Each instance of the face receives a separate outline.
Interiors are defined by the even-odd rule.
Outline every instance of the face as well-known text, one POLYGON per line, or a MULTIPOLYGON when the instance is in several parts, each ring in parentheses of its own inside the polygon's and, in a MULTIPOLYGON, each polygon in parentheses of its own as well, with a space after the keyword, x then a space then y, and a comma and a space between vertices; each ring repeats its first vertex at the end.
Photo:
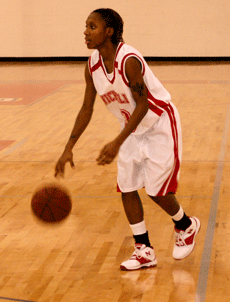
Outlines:
POLYGON ((98 13, 91 13, 86 21, 86 30, 84 31, 85 37, 85 42, 88 48, 91 49, 98 49, 105 44, 105 43, 111 36, 111 29, 106 27, 106 22, 102 19, 98 13))

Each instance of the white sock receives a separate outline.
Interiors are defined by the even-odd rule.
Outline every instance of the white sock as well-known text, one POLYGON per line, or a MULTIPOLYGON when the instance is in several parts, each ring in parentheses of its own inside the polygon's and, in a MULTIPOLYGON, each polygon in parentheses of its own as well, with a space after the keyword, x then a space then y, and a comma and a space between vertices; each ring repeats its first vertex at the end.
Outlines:
POLYGON ((178 221, 182 219, 184 215, 184 211, 182 207, 180 205, 180 208, 178 212, 176 212, 178 213, 173 216, 171 216, 172 219, 176 221, 178 221))
POLYGON ((146 229, 145 220, 142 221, 142 222, 135 224, 130 224, 131 230, 132 228, 133 235, 140 235, 146 233, 146 229))

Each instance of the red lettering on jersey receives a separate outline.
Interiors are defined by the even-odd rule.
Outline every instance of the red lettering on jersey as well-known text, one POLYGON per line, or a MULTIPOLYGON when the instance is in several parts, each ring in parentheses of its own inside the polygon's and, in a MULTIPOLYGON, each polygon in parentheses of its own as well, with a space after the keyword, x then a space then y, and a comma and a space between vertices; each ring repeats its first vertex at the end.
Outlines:
POLYGON ((127 96, 124 94, 119 95, 119 94, 112 90, 105 94, 101 96, 102 99, 107 106, 109 104, 116 101, 121 104, 129 103, 127 96))
POLYGON ((104 95, 101 96, 101 97, 103 101, 105 104, 106 105, 107 105, 111 102, 110 101, 108 98, 106 94, 104 95))
POLYGON ((115 91, 111 91, 106 94, 109 96, 109 97, 111 101, 112 102, 117 100, 117 93, 115 91))
POLYGON ((112 103, 114 100, 113 96, 109 93, 111 92, 107 93, 106 95, 108 102, 108 103, 112 103))
POLYGON ((125 103, 129 103, 127 96, 124 94, 120 95, 124 98, 120 100, 120 103, 124 104, 125 103))

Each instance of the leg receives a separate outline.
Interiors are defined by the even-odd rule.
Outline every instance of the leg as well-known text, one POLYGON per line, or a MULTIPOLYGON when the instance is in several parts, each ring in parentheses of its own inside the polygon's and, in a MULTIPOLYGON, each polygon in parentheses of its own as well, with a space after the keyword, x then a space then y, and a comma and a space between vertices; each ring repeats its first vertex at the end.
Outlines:
POLYGON ((143 208, 141 200, 137 191, 133 191, 135 192, 122 193, 122 200, 125 212, 128 220, 130 224, 136 224, 142 222, 144 218, 144 215, 143 208))
POLYGON ((195 243, 194 239, 199 230, 200 226, 200 220, 195 217, 188 217, 184 212, 182 208, 179 204, 174 194, 171 193, 165 196, 155 197, 150 196, 164 211, 170 215, 173 220, 175 224, 175 239, 176 239, 173 251, 173 258, 179 260, 184 258, 188 256, 192 251, 194 247, 195 243))
POLYGON ((151 196, 149 197, 162 208, 166 213, 170 215, 174 222, 176 228, 181 230, 185 230, 191 225, 191 221, 187 215, 184 212, 182 208, 178 202, 175 195, 172 193, 170 193, 165 196, 157 196, 155 197, 151 196))
POLYGON ((172 193, 167 194, 169 195, 163 196, 159 196, 155 197, 151 196, 149 197, 155 202, 168 214, 171 216, 173 216, 179 212, 180 206, 174 194, 172 193))
POLYGON ((128 221, 132 230, 135 241, 135 243, 139 243, 144 244, 150 248, 150 244, 147 230, 146 229, 144 218, 144 213, 142 204, 141 200, 137 191, 133 191, 133 192, 126 193, 122 193, 122 198, 123 204, 128 221))
POLYGON ((152 267, 157 265, 156 257, 153 249, 150 244, 148 234, 146 230, 144 218, 144 213, 142 204, 141 200, 137 191, 126 193, 122 193, 122 198, 124 209, 132 230, 135 241, 135 250, 133 254, 129 260, 122 262, 121 266, 120 266, 122 270, 134 270, 139 269, 143 267, 152 267))

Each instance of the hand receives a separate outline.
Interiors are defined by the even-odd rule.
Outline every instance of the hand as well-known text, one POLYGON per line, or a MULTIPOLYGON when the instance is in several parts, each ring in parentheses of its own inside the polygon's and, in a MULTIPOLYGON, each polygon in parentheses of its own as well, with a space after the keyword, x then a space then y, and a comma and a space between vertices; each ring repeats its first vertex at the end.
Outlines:
POLYGON ((104 147, 101 151, 97 159, 98 165, 102 165, 109 164, 113 161, 117 154, 119 150, 120 146, 121 145, 116 142, 117 141, 113 141, 104 146, 104 147))
POLYGON ((73 160, 73 155, 72 151, 67 151, 65 150, 60 158, 57 163, 55 167, 55 174, 54 176, 56 177, 61 176, 59 177, 64 177, 65 165, 68 161, 73 169, 75 166, 73 160))

